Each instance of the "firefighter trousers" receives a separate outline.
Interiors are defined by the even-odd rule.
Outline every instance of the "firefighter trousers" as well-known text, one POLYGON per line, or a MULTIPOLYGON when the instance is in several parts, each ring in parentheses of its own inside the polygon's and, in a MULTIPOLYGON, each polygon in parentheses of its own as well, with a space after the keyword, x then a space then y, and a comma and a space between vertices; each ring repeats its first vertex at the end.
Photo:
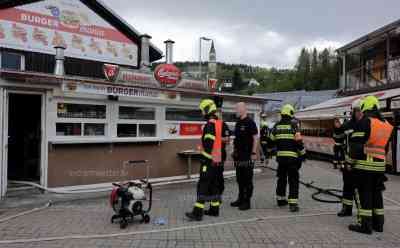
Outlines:
POLYGON ((369 229, 382 229, 384 224, 384 212, 383 197, 382 192, 385 188, 384 186, 384 182, 386 178, 384 173, 375 172, 360 170, 355 170, 356 184, 356 200, 359 202, 358 215, 357 214, 359 224, 369 229))
POLYGON ((238 200, 242 202, 245 201, 250 201, 251 198, 253 193, 253 187, 254 189, 253 183, 254 167, 254 163, 250 160, 246 161, 235 161, 236 178, 237 180, 239 191, 238 200))
POLYGON ((349 170, 346 168, 342 168, 343 187, 342 200, 343 206, 347 208, 348 209, 352 209, 353 205, 353 201, 355 198, 355 188, 356 184, 355 183, 355 179, 353 173, 353 171, 349 170))
POLYGON ((344 165, 345 157, 344 149, 343 146, 334 145, 334 155, 333 164, 336 165, 344 165))
POLYGON ((200 169, 200 175, 199 180, 197 184, 197 201, 195 207, 204 209, 204 204, 210 201, 212 206, 219 206, 220 198, 218 187, 218 181, 217 179, 219 166, 214 165, 206 162, 202 162, 200 169))
POLYGON ((225 188, 224 185, 224 174, 223 176, 224 170, 224 163, 223 161, 219 167, 218 165, 216 169, 217 173, 217 178, 218 192, 218 193, 221 197, 223 193, 225 188))
POLYGON ((261 157, 265 159, 265 160, 269 158, 268 149, 268 147, 266 143, 264 145, 262 142, 261 146, 261 150, 262 152, 261 157))
POLYGON ((278 177, 276 190, 277 200, 286 200, 286 190, 288 182, 289 184, 289 190, 288 203, 292 205, 298 205, 299 185, 299 170, 301 166, 301 162, 299 159, 285 158, 278 158, 278 164, 277 177, 278 177))

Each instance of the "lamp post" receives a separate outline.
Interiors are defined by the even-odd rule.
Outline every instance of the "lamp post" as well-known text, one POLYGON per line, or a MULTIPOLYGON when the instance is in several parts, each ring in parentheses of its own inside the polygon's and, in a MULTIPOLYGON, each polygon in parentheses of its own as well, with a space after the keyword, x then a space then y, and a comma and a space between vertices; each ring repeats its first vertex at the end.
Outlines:
POLYGON ((213 40, 209 38, 202 36, 204 37, 200 37, 199 40, 199 77, 201 80, 202 70, 202 57, 201 59, 202 48, 201 46, 202 40, 207 41, 211 41, 213 40))

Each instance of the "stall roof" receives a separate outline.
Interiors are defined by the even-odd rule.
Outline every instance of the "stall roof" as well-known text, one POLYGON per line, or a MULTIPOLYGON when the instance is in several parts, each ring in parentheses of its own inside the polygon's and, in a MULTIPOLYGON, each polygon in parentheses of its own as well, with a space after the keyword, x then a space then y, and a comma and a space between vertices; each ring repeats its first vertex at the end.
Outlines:
POLYGON ((345 97, 335 98, 316 105, 311 106, 303 110, 298 112, 296 115, 297 118, 306 120, 307 119, 327 119, 335 117, 333 116, 343 115, 343 113, 351 110, 351 106, 353 102, 363 97, 371 94, 376 96, 381 101, 398 97, 400 97, 400 88, 395 88, 397 89, 392 89, 384 91, 378 91, 373 93, 357 95, 345 97))
POLYGON ((360 38, 353 41, 347 44, 342 47, 337 49, 337 52, 340 53, 344 52, 363 43, 367 42, 376 38, 383 35, 384 34, 392 31, 399 27, 400 27, 400 19, 369 33, 370 34, 365 35, 360 38))
MULTIPOLYGON (((79 0, 107 21, 112 25, 125 34, 131 39, 135 41, 139 41, 140 43, 140 38, 141 34, 122 18, 112 10, 108 7, 100 0, 79 0)), ((0 3, 0 9, 3 9, 23 5, 43 1, 41 0, 2 0, 0 3)), ((150 46, 150 61, 152 62, 161 59, 163 55, 162 51, 158 49, 155 45, 151 43, 150 46)))

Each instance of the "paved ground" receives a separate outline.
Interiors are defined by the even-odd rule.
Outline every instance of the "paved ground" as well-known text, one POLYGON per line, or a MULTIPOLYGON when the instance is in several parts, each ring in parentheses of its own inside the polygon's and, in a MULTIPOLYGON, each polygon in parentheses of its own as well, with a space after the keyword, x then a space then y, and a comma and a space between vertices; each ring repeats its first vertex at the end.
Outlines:
MULTIPOLYGON (((234 181, 228 181, 221 218, 206 217, 203 222, 188 222, 182 213, 191 209, 195 197, 194 184, 175 185, 155 191, 154 209, 151 213, 152 219, 165 216, 167 224, 159 227, 153 223, 147 224, 134 223, 122 232, 117 224, 109 224, 112 213, 105 198, 59 203, 47 209, 0 223, 0 247, 122 247, 232 247, 387 247, 400 247, 400 177, 391 177, 386 194, 386 218, 385 233, 370 236, 352 233, 347 230, 347 225, 353 222, 353 218, 338 219, 334 214, 339 208, 339 204, 325 204, 314 201, 310 198, 313 190, 301 186, 301 213, 292 215, 286 208, 282 209, 275 206, 274 192, 275 188, 275 173, 267 169, 255 178, 255 196, 253 200, 253 210, 242 212, 230 207, 228 203, 236 197, 236 189, 234 181), (59 240, 62 236, 81 235, 105 235, 122 233, 126 236, 107 237, 99 236, 95 238, 59 240), (54 237, 58 240, 51 241, 16 243, 4 244, 5 240, 40 239, 54 237)), ((313 181, 317 185, 333 188, 341 187, 340 175, 327 164, 322 162, 309 161, 303 166, 302 175, 304 181, 313 181)), ((3 219, 25 209, 14 209, 0 212, 0 219, 3 219)))

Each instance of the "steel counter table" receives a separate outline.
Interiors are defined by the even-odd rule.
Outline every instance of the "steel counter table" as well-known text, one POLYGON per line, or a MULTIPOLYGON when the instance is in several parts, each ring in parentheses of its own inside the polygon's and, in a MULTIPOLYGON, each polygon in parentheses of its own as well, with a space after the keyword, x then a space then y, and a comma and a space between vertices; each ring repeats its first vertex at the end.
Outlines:
POLYGON ((178 154, 180 157, 187 158, 187 166, 188 164, 187 177, 189 179, 191 179, 192 167, 192 161, 193 157, 199 158, 201 157, 201 153, 199 151, 195 150, 185 150, 178 153, 178 154))

